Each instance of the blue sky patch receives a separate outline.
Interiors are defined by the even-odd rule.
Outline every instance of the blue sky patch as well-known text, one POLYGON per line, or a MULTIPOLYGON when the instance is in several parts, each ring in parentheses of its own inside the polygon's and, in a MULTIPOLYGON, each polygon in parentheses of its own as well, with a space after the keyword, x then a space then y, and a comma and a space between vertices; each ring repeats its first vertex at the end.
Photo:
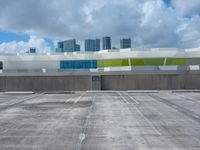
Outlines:
POLYGON ((169 7, 171 6, 171 0, 163 0, 168 8, 169 7))
POLYGON ((29 35, 24 33, 13 33, 8 31, 2 30, 0 30, 0 43, 14 41, 18 42, 21 41, 28 41, 29 39, 29 35))

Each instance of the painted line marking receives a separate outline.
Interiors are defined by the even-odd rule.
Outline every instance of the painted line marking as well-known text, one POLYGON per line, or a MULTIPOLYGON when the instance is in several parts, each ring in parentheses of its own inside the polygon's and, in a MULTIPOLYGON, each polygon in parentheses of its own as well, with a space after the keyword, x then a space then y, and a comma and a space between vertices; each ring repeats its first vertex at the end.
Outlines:
POLYGON ((79 136, 79 138, 81 142, 84 141, 84 140, 86 136, 84 133, 81 133, 79 136))
POLYGON ((139 104, 139 102, 134 98, 127 93, 127 94, 131 99, 132 100, 137 104, 139 104))
POLYGON ((22 99, 20 98, 15 99, 15 102, 12 103, 12 101, 10 104, 6 105, 3 105, 6 107, 0 108, 0 111, 2 111, 11 107, 22 103, 29 100, 39 97, 45 94, 43 93, 38 93, 36 94, 31 95, 28 97, 23 97, 22 99))
POLYGON ((92 96, 92 104, 89 108, 88 113, 85 120, 84 125, 82 127, 82 131, 79 136, 79 140, 76 147, 76 150, 81 150, 82 144, 86 137, 87 136, 86 131, 88 125, 89 119, 90 118, 93 106, 93 103, 96 97, 96 93, 93 98, 92 96))
POLYGON ((143 117, 147 122, 150 126, 151 127, 153 128, 157 135, 158 134, 160 137, 162 135, 156 128, 152 122, 146 117, 145 116, 137 107, 135 107, 137 112, 142 116, 143 116, 143 117))
MULTIPOLYGON (((156 129, 154 125, 149 119, 145 117, 143 113, 134 105, 135 110, 142 116, 143 116, 143 117, 147 122, 147 123, 152 126, 149 127, 152 127, 156 133, 157 135, 161 136, 162 134, 156 129)), ((128 101, 126 99, 122 97, 121 93, 118 92, 118 93, 122 98, 123 100, 128 101)), ((130 104, 129 101, 128 104, 130 104)))
POLYGON ((77 103, 82 97, 83 96, 87 93, 85 92, 83 93, 76 99, 74 103, 77 103))
POLYGON ((130 104, 122 95, 120 92, 117 92, 123 100, 125 103, 130 104))
POLYGON ((158 101, 163 103, 174 109, 179 112, 185 115, 190 118, 195 120, 196 121, 200 122, 200 116, 194 112, 186 108, 185 107, 172 102, 172 101, 169 100, 158 95, 153 94, 152 96, 151 94, 151 97, 158 101))

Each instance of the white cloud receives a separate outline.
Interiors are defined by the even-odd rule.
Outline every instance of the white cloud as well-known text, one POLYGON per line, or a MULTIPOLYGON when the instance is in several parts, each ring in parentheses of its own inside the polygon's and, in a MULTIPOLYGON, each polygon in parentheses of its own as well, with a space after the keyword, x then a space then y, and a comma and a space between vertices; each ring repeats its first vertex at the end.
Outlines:
POLYGON ((196 15, 194 16, 189 19, 187 18, 188 19, 183 19, 181 24, 177 30, 179 36, 181 36, 181 38, 178 44, 179 44, 179 47, 190 48, 192 44, 192 47, 200 47, 200 16, 196 15))
POLYGON ((176 11, 178 15, 183 16, 190 16, 196 14, 200 14, 200 0, 172 0, 172 4, 175 9, 175 11, 176 11))
POLYGON ((26 42, 22 41, 18 41, 20 42, 13 41, 5 43, 1 43, 0 46, 0 52, 5 52, 9 53, 16 52, 25 52, 29 50, 31 46, 32 47, 35 47, 37 52, 41 52, 46 51, 44 52, 48 52, 52 49, 48 46, 48 44, 45 40, 41 38, 37 38, 36 36, 30 36, 30 37, 29 41, 26 42))
MULTIPOLYGON (((0 0, 0 29, 16 32, 23 32, 40 37, 51 38, 55 41, 63 39, 74 38, 82 42, 88 38, 100 38, 104 36, 111 36, 113 45, 119 46, 119 39, 125 37, 131 37, 133 42, 133 47, 174 47, 185 48, 198 46, 200 35, 199 36, 200 8, 200 0, 172 0, 172 7, 167 7, 162 0, 108 0, 37 0, 37 2, 34 0, 0 0)), ((19 42, 12 45, 20 45, 19 42)))

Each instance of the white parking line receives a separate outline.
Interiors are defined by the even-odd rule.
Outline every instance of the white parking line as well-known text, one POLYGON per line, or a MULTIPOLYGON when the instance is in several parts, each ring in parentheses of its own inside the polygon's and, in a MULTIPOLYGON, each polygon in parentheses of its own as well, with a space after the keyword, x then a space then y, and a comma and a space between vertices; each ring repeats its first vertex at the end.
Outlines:
POLYGON ((83 93, 76 99, 74 103, 76 103, 80 100, 82 96, 86 94, 86 92, 83 93))
POLYGON ((123 100, 125 103, 130 104, 121 94, 120 92, 117 92, 123 100))
POLYGON ((70 98, 69 98, 64 102, 67 103, 73 99, 71 96, 70 98))
POLYGON ((24 102, 41 96, 45 93, 41 92, 43 93, 33 94, 32 94, 28 97, 22 97, 22 99, 20 98, 15 99, 13 103, 13 100, 11 100, 7 103, 3 103, 6 105, 3 105, 4 107, 0 109, 0 111, 8 108, 13 106, 24 102))
POLYGON ((139 102, 134 98, 127 93, 127 94, 131 99, 132 100, 137 104, 139 104, 139 102))
MULTIPOLYGON (((156 133, 157 134, 160 136, 161 136, 161 133, 156 129, 154 125, 149 119, 145 117, 143 113, 135 106, 134 107, 138 113, 142 116, 143 116, 143 117, 147 122, 150 126, 151 124, 151 126, 154 130, 156 133)), ((118 93, 124 101, 128 104, 131 104, 121 95, 122 94, 118 92, 118 93)), ((139 102, 135 101, 136 102, 139 104, 139 102)), ((131 97, 130 96, 130 98, 131 98, 131 97)))
POLYGON ((151 127, 153 128, 157 135, 158 134, 160 137, 162 135, 156 128, 154 124, 146 117, 145 116, 139 109, 135 106, 137 112, 142 116, 143 116, 143 117, 147 122, 150 126, 151 127))
POLYGON ((3 94, 34 94, 36 92, 30 91, 6 91, 8 92, 3 92, 3 94))

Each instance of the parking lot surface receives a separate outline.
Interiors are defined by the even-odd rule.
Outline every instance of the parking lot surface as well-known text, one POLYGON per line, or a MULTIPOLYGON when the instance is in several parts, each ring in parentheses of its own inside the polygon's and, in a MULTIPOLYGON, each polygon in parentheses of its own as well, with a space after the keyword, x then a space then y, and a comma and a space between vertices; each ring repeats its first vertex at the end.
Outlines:
POLYGON ((112 92, 88 92, 66 93, 38 93, 34 94, 12 93, 7 94, 3 93, 0 94, 0 150, 141 150, 149 149, 156 150, 163 150, 167 149, 180 150, 200 150, 200 93, 184 92, 180 93, 164 92, 116 92, 112 92))

